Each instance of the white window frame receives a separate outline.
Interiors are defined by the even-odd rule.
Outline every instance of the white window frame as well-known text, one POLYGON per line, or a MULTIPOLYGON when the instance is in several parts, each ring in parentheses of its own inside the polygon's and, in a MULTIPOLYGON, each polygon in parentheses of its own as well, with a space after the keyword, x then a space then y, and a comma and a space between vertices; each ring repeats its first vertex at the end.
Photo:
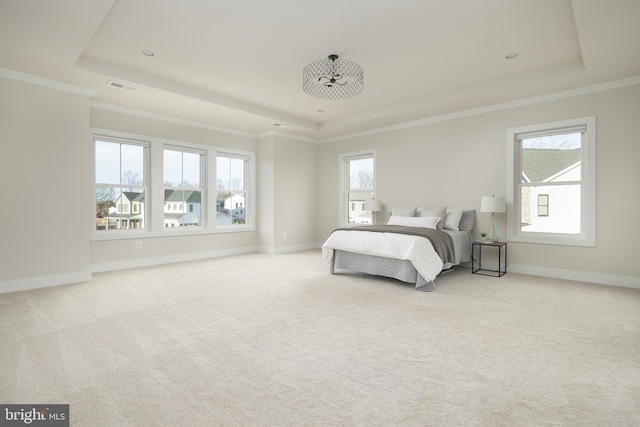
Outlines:
MULTIPOLYGON (((233 231, 245 229, 250 225, 255 223, 255 191, 252 190, 255 188, 255 156, 251 153, 244 152, 236 150, 225 149, 221 149, 216 152, 216 157, 212 160, 215 166, 218 157, 227 157, 244 160, 246 165, 245 170, 244 189, 236 192, 241 192, 245 193, 245 204, 242 206, 245 217, 245 224, 233 224, 225 226, 217 224, 217 196, 218 192, 217 185, 217 169, 213 169, 212 187, 214 188, 213 210, 215 214, 213 218, 214 224, 218 231, 233 231)), ((233 192, 237 190, 229 190, 229 192, 233 192)))
POLYGON ((92 160, 91 190, 92 190, 90 214, 92 219, 90 223, 90 237, 92 241, 127 239, 137 239, 149 237, 163 237, 187 235, 197 235, 255 231, 256 215, 255 191, 256 169, 256 153, 245 151, 135 134, 92 127, 92 146, 91 150, 92 160), (146 144, 145 183, 145 229, 119 230, 96 230, 95 219, 96 215, 95 194, 95 139, 117 142, 146 144), (199 151, 205 153, 204 169, 200 172, 204 175, 204 193, 202 199, 206 200, 205 213, 200 227, 179 227, 166 231, 164 224, 164 200, 163 153, 165 148, 189 151, 199 151), (231 155, 247 158, 245 224, 223 227, 216 225, 216 157, 220 155, 231 155))
MULTIPOLYGON (((185 191, 196 190, 201 192, 201 223, 197 226, 189 226, 188 229, 205 228, 205 222, 208 217, 207 212, 207 178, 206 180, 207 151, 203 150, 174 145, 164 144, 163 149, 163 157, 164 155, 164 150, 177 151, 177 152, 195 154, 200 155, 200 187, 174 187, 166 186, 164 180, 164 168, 163 171, 163 190, 167 190, 170 189, 176 191, 184 190, 185 191)), ((175 211, 182 212, 186 200, 181 203, 177 203, 177 209, 172 209, 175 211)), ((170 231, 173 232, 184 228, 182 226, 170 231)), ((163 212, 163 222, 165 221, 164 214, 167 212, 163 212)), ((166 210, 170 210, 168 204, 166 210)), ((175 202, 172 206, 176 207, 175 202)), ((163 194, 163 203, 164 201, 164 192, 163 194)), ((162 228, 165 230, 168 228, 164 227, 162 228)))
POLYGON ((149 170, 150 157, 149 154, 149 141, 142 138, 136 138, 131 135, 124 135, 104 134, 100 132, 94 132, 92 135, 92 147, 91 151, 92 161, 92 191, 91 204, 92 219, 90 222, 91 234, 97 236, 113 236, 110 238, 122 238, 131 235, 134 237, 138 237, 149 230, 149 209, 146 201, 150 195, 149 170), (121 190, 125 188, 144 188, 145 202, 143 212, 145 224, 143 228, 137 229, 132 229, 96 230, 96 189, 101 186, 119 187, 121 190), (96 141, 100 141, 118 144, 123 144, 143 147, 144 153, 144 158, 143 181, 143 185, 126 185, 124 184, 114 185, 96 182, 96 155, 95 151, 96 145, 96 141))
POLYGON ((576 246, 595 247, 596 241, 596 122, 595 115, 581 118, 511 128, 507 129, 507 189, 505 198, 507 203, 507 241, 529 243, 576 246), (582 135, 581 184, 581 229, 579 234, 569 234, 538 232, 522 232, 520 222, 521 169, 520 160, 520 147, 518 141, 524 135, 537 135, 542 136, 563 133, 580 128, 585 128, 582 135))
POLYGON ((349 226, 354 226, 358 224, 349 224, 348 220, 349 216, 350 205, 348 201, 349 193, 349 188, 350 178, 347 166, 349 161, 367 158, 373 158, 373 167, 374 181, 372 194, 374 198, 378 198, 377 187, 377 156, 376 149, 369 149, 360 151, 344 153, 339 154, 339 184, 338 219, 338 223, 340 227, 349 226))

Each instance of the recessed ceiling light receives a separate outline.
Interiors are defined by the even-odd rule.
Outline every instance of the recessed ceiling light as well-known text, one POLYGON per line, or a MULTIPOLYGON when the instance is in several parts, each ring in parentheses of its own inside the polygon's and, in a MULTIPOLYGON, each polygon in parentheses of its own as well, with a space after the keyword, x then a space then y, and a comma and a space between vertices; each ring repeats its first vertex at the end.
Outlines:
POLYGON ((287 126, 281 123, 274 123, 273 126, 278 127, 284 128, 287 126))
POLYGON ((323 113, 326 111, 322 109, 320 109, 316 111, 319 113, 323 113))
POLYGON ((134 91, 138 89, 138 88, 133 86, 118 82, 114 81, 110 81, 108 84, 109 86, 121 89, 124 89, 134 91))
POLYGON ((146 56, 151 57, 155 56, 155 53, 152 51, 148 50, 144 50, 143 49, 142 54, 146 56))
POLYGON ((512 59, 518 56, 518 54, 516 53, 510 53, 505 56, 505 59, 512 59))

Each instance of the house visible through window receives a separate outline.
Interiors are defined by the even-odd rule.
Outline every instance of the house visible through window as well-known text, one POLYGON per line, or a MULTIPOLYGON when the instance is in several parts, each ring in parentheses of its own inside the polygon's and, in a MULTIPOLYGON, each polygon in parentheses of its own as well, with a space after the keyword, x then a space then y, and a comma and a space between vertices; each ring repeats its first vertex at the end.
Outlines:
POLYGON ((340 156, 342 168, 340 180, 342 191, 340 195, 340 224, 372 224, 372 213, 364 209, 366 200, 375 196, 375 150, 355 153, 347 153, 340 156))
POLYGON ((94 195, 92 205, 95 209, 95 228, 91 236, 93 240, 127 239, 140 239, 144 229, 146 236, 153 237, 164 235, 203 234, 252 230, 255 225, 253 210, 255 195, 252 190, 255 186, 255 153, 186 142, 93 128, 94 183, 94 195))
POLYGON ((247 206, 248 193, 247 180, 249 158, 244 156, 219 154, 216 159, 216 183, 217 193, 216 200, 217 214, 216 223, 220 226, 231 226, 246 223, 246 211, 242 208, 247 206))
POLYGON ((164 222, 171 227, 201 227, 201 218, 204 213, 203 200, 204 184, 203 173, 205 161, 205 153, 198 151, 172 147, 166 147, 163 152, 163 178, 165 186, 164 195, 165 203, 164 222), (187 203, 190 207, 189 212, 184 209, 187 203))
POLYGON ((122 141, 103 138, 94 138, 95 158, 95 184, 96 230, 111 230, 142 229, 146 228, 145 219, 145 208, 147 151, 147 144, 138 142, 122 141), (136 206, 135 212, 132 206, 136 206))
POLYGON ((508 197, 511 207, 508 211, 508 231, 509 239, 515 241, 588 246, 594 245, 595 226, 595 118, 580 119, 514 129, 509 130, 510 187, 508 197), (553 200, 553 210, 550 209, 550 200, 553 200))

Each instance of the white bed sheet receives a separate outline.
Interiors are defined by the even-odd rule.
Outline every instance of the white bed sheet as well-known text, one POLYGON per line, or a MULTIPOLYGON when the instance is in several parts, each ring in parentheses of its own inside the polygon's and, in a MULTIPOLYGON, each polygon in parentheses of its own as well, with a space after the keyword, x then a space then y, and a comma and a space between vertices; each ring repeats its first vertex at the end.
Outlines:
POLYGON ((423 237, 400 234, 371 232, 352 230, 337 230, 332 233, 322 246, 322 258, 330 262, 333 256, 333 250, 341 250, 356 253, 410 261, 419 274, 428 281, 433 281, 442 270, 444 264, 435 251, 430 241, 423 237))
POLYGON ((470 231, 455 231, 446 229, 442 231, 444 231, 451 236, 454 244, 455 252, 455 264, 444 265, 444 268, 448 268, 452 265, 456 265, 462 262, 471 262, 473 236, 470 231))

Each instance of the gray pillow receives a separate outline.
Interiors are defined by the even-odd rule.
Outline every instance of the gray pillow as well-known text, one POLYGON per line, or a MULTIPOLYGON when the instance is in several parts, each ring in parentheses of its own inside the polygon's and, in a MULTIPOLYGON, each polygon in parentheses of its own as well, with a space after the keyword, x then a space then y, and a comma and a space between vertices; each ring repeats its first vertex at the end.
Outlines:
POLYGON ((416 208, 394 208, 391 215, 393 216, 414 217, 416 216, 416 208))
POLYGON ((462 216, 459 223, 458 227, 460 231, 472 231, 475 224, 476 216, 476 210, 463 210, 462 216))

